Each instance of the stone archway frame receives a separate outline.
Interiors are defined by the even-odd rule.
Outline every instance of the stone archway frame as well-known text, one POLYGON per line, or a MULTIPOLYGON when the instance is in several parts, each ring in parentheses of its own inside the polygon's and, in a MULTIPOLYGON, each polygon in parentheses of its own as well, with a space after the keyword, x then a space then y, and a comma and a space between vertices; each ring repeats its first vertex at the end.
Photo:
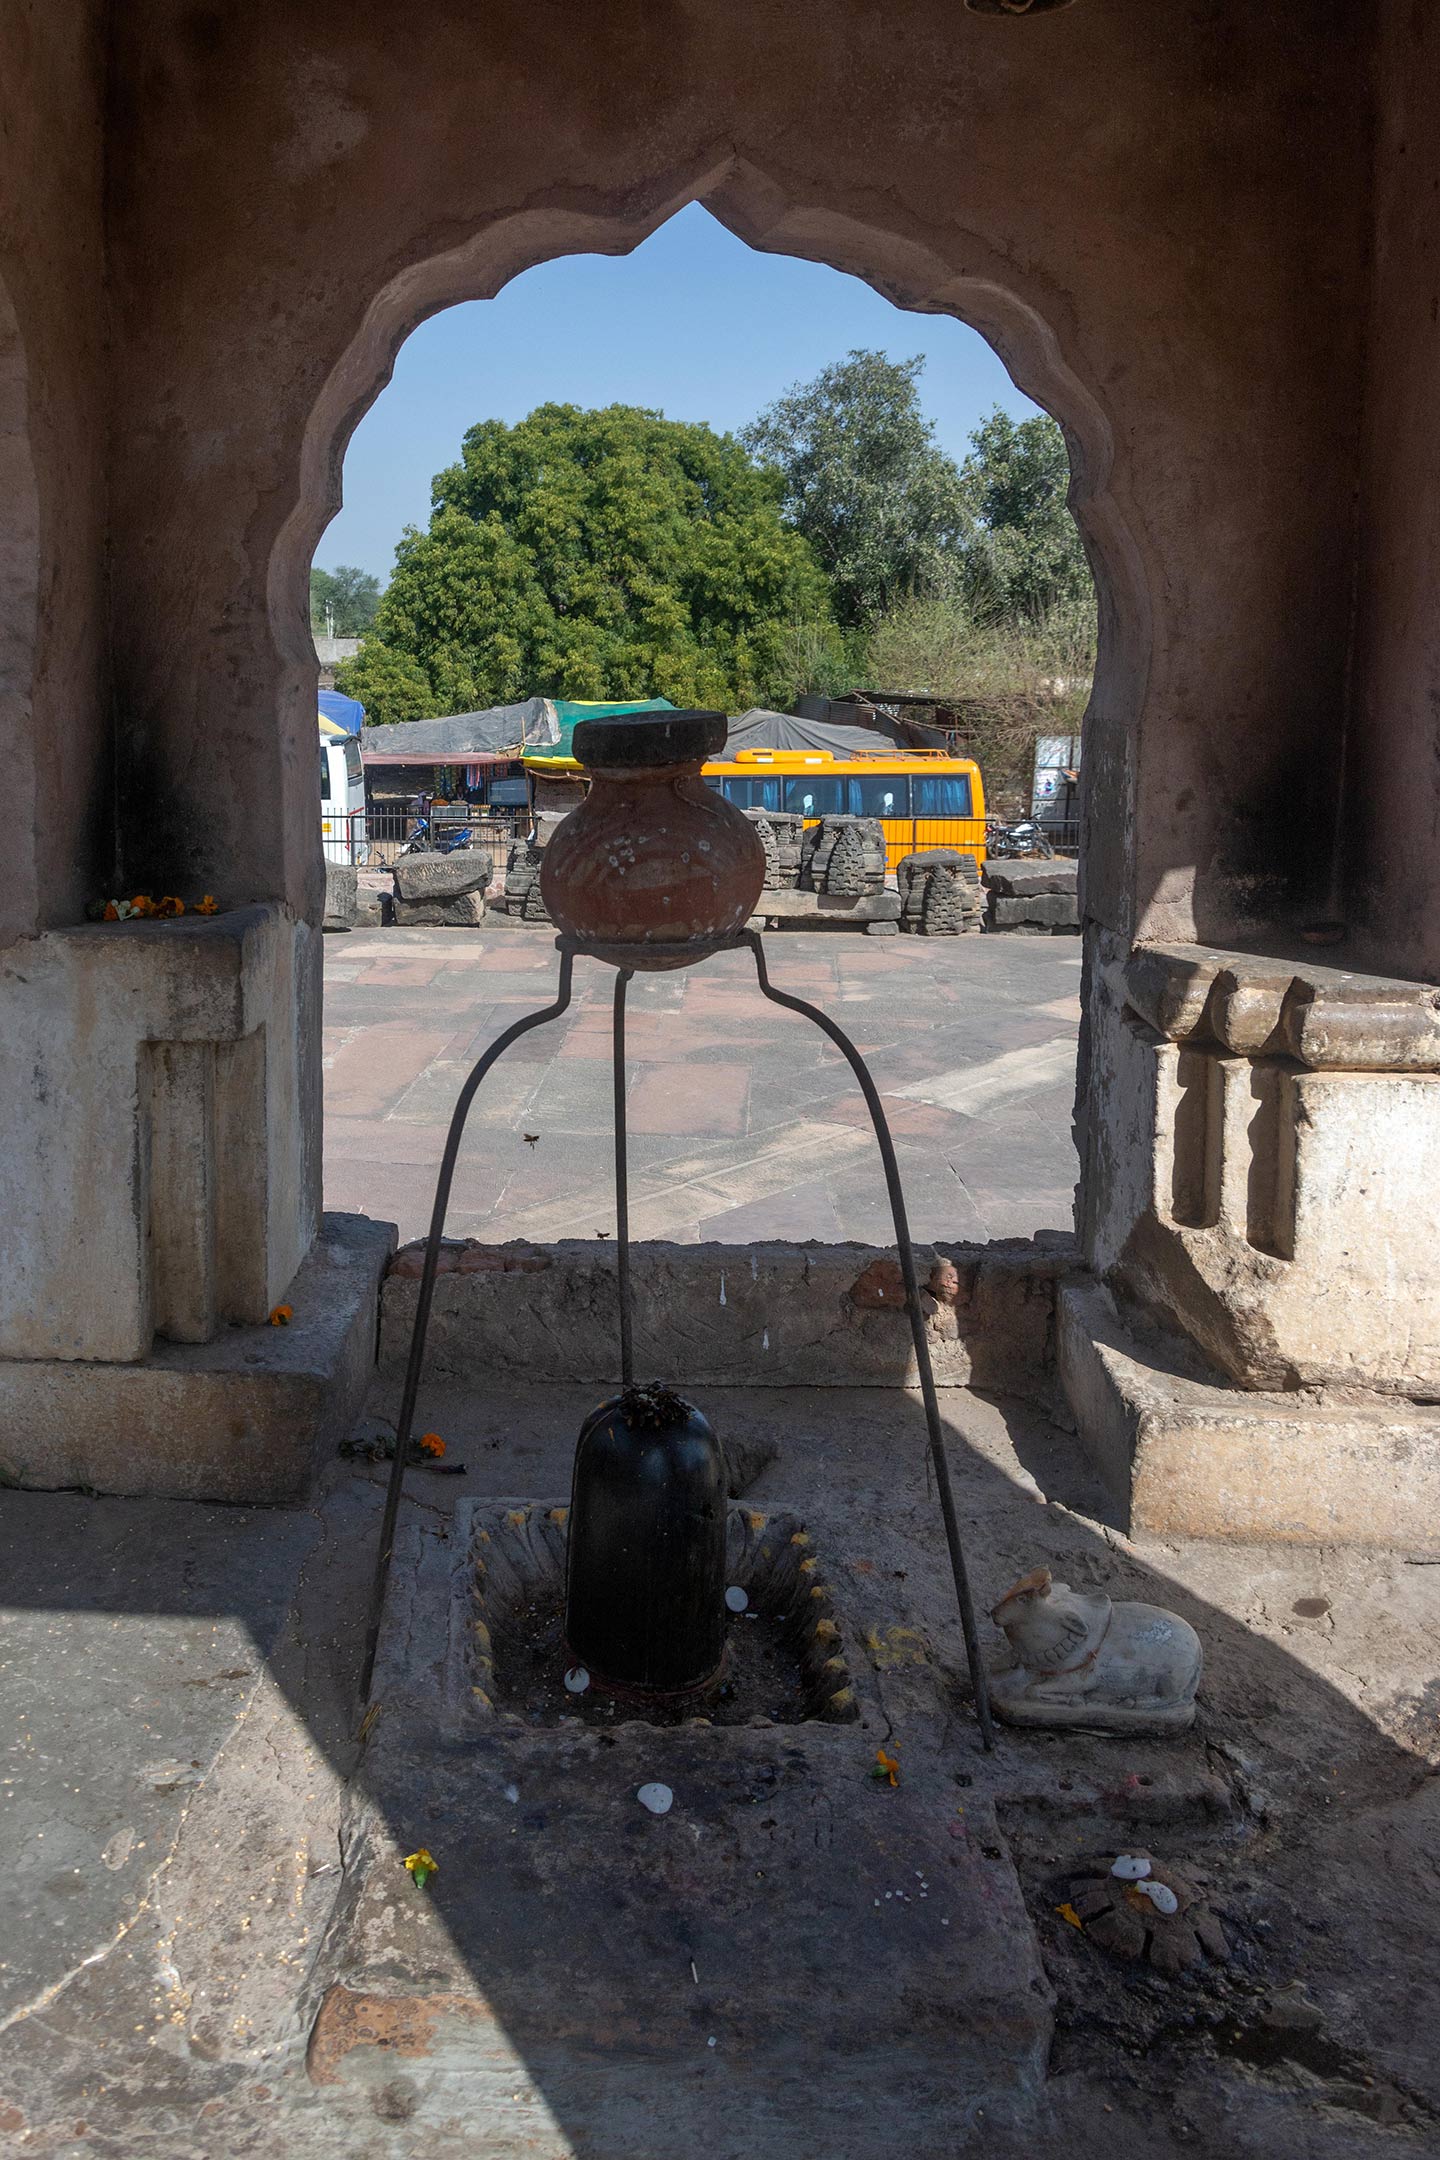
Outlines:
MULTIPOLYGON (((326 525, 342 505, 342 463, 353 430, 389 379, 401 344, 422 321, 452 305, 492 296, 529 267, 573 253, 628 254, 686 205, 696 201, 757 251, 791 255, 855 275, 905 311, 952 315, 980 333, 998 353, 1019 388, 1057 418, 1066 439, 1071 465, 1070 505, 1086 545, 1099 600, 1100 639, 1095 684, 1084 724, 1085 899, 1087 915, 1127 939, 1135 922, 1132 886, 1134 738, 1149 676, 1152 618, 1136 520, 1115 482, 1115 438, 1098 392, 1084 377, 1072 304, 982 236, 958 226, 897 229, 894 205, 878 198, 873 221, 795 198, 753 163, 728 154, 694 170, 688 179, 635 196, 533 204, 489 221, 457 246, 421 256, 392 275, 374 295, 316 397, 303 435, 295 501, 272 546, 267 573, 267 611, 285 675, 282 722, 286 739, 298 746, 309 723, 308 686, 313 665, 307 602, 309 566, 326 525)), ((314 844, 309 831, 292 835, 302 852, 314 844)))
POLYGON ((39 625, 40 557, 39 494, 31 446, 29 372, 18 320, 4 281, 0 278, 0 766, 5 772, 11 823, 5 877, 0 884, 0 949, 38 927, 37 796, 32 714, 34 675, 39 625))

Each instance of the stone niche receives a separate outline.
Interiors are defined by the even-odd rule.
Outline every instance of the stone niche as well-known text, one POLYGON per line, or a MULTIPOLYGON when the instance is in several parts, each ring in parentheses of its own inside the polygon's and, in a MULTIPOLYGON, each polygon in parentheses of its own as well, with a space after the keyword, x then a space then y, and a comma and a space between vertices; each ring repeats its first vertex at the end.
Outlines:
POLYGON ((1121 946, 1098 939, 1093 955, 1089 1050, 1092 1090, 1085 1256, 1110 1293, 1100 1306, 1072 1294, 1060 1315, 1060 1374, 1088 1450, 1112 1483, 1125 1487, 1133 1521, 1155 1530, 1434 1542, 1433 1516, 1417 1518, 1417 1501, 1440 1490, 1440 1274, 1434 1255, 1440 1196, 1440 991, 1426 984, 1191 945, 1121 946))
POLYGON ((1149 1205, 1132 1224, 1117 1263, 1121 1281, 1172 1318, 1239 1385, 1260 1390, 1337 1383, 1401 1394, 1440 1393, 1440 1277, 1433 1240, 1440 1223, 1440 992, 1432 986, 1185 946, 1139 947, 1123 970, 1130 1066, 1142 1094, 1136 1109, 1148 1125, 1149 1205))

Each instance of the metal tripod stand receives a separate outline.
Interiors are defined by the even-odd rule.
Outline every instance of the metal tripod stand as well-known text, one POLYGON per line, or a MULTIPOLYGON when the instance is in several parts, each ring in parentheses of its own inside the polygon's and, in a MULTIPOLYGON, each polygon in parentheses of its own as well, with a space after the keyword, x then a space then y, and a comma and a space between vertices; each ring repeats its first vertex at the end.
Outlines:
MULTIPOLYGON (((627 1387, 634 1378, 625 1099, 625 995, 634 970, 598 948, 562 935, 555 941, 561 958, 555 1001, 512 1025, 491 1044, 461 1088, 447 1135, 428 1234, 380 1538, 361 1684, 362 1701, 371 1687, 447 1210, 459 1149, 473 1099, 490 1069, 519 1037, 561 1016, 571 1004, 574 958, 585 953, 617 965, 613 1013, 613 1087, 621 1382, 627 1387)), ((933 1465, 980 1731, 986 1749, 994 1745, 987 1676, 978 1645, 973 1602, 959 1529, 902 1184, 892 1138, 878 1090, 862 1056, 843 1031, 823 1010, 771 985, 761 936, 747 929, 728 947, 704 946, 695 959, 723 949, 747 949, 754 959, 759 988, 764 998, 811 1021, 836 1045, 854 1073, 869 1111, 885 1174, 927 1427, 929 1456, 933 1465)))

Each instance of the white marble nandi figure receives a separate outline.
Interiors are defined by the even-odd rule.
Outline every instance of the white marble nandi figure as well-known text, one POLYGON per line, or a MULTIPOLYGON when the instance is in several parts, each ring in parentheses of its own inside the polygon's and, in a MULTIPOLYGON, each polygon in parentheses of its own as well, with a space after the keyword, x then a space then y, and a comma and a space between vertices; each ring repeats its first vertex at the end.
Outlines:
POLYGON ((1038 1726, 1081 1726, 1109 1732, 1175 1731, 1191 1725, 1203 1660, 1201 1641, 1189 1623, 1157 1606, 1138 1602, 1113 1602, 1106 1594, 1080 1594, 1039 1567, 1013 1585, 991 1611, 991 1617, 1006 1635, 1013 1656, 991 1672, 992 1701, 997 1714, 1015 1724, 1038 1726))

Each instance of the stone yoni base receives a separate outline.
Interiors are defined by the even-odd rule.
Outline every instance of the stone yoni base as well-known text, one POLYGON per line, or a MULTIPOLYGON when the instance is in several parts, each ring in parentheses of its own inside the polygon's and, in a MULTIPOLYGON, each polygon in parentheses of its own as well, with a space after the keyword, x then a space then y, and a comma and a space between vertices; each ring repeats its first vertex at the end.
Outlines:
POLYGON ((1058 1373, 1087 1455, 1121 1504, 1131 1530, 1164 1535, 1368 1544, 1440 1552, 1440 1408, 1390 1398, 1355 1396, 1343 1401, 1323 1389, 1268 1395, 1192 1378, 1174 1370, 1129 1331, 1108 1290, 1076 1280, 1057 1288, 1058 1373))
POLYGON ((225 1327, 214 1341, 201 1345, 156 1343, 148 1359, 131 1364, 84 1361, 0 1361, 0 1482, 14 1486, 254 1504, 288 1504, 304 1499, 321 1453, 345 1435, 362 1405, 374 1365, 378 1286, 396 1236, 392 1225, 331 1213, 284 1297, 294 1316, 288 1326, 225 1327))

